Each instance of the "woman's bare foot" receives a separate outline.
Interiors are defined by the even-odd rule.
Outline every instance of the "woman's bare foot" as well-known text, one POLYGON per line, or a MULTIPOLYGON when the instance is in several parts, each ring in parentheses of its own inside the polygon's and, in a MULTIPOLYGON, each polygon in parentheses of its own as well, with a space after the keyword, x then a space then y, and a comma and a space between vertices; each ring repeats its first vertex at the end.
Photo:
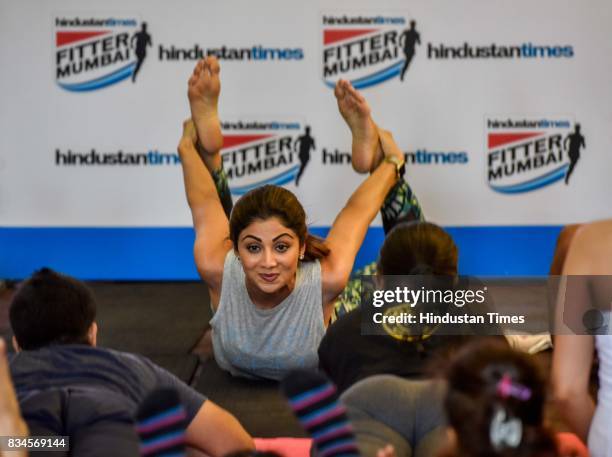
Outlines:
POLYGON ((362 173, 366 173, 375 168, 374 159, 378 145, 378 132, 375 124, 371 118, 369 105, 363 96, 356 90, 352 86, 348 81, 343 80, 339 80, 334 91, 337 101, 339 110, 342 116, 348 125, 352 133, 352 164, 355 171, 362 173))
POLYGON ((223 146, 223 137, 221 131, 218 115, 217 107, 220 90, 220 81, 219 77, 220 67, 216 57, 210 56, 198 62, 194 69, 193 73, 188 82, 188 96, 193 120, 196 128, 199 141, 206 153, 211 154, 217 154, 223 146))

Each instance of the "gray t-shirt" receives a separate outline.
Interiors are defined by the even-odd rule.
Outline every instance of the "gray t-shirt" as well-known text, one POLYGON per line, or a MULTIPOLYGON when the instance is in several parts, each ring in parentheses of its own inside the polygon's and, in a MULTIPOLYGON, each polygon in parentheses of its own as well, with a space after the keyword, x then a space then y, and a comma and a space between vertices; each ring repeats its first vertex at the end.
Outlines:
MULTIPOLYGON (((174 388, 187 412, 187 421, 191 422, 204 403, 205 397, 185 384, 169 372, 157 366, 145 358, 137 355, 83 345, 51 345, 38 350, 22 351, 11 358, 9 366, 22 412, 32 435, 43 436, 70 436, 70 452, 48 452, 54 457, 84 457, 132 457, 139 454, 139 439, 134 426, 135 416, 139 406, 148 394, 158 388, 174 388)), ((47 452, 36 452, 42 457, 47 452)))
POLYGON ((10 359, 10 369, 18 399, 21 402, 45 390, 84 387, 93 392, 98 392, 100 397, 113 395, 121 398, 126 411, 134 417, 139 406, 147 395, 157 388, 173 388, 178 392, 181 402, 186 409, 188 422, 193 419, 205 401, 205 397, 184 383, 169 372, 157 366, 147 359, 138 355, 84 345, 52 345, 36 350, 20 352, 10 359))
POLYGON ((297 368, 316 369, 318 365, 317 349, 325 331, 323 319, 322 298, 321 269, 319 261, 307 262, 300 262, 297 272, 295 288, 288 297, 272 309, 260 309, 251 301, 246 288, 244 270, 231 249, 225 258, 221 295, 218 308, 211 322, 215 358, 220 367, 237 376, 281 380, 288 371, 297 368))

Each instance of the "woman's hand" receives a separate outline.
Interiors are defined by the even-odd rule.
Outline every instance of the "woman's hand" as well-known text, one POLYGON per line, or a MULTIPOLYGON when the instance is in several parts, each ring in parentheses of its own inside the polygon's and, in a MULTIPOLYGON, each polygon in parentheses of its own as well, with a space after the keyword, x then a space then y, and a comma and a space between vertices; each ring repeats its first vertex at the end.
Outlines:
POLYGON ((391 132, 383 129, 379 127, 378 132, 380 144, 385 157, 390 156, 395 156, 399 158, 403 163, 404 159, 405 161, 404 154, 396 143, 393 137, 391 132))
POLYGON ((182 136, 180 142, 180 144, 195 146, 197 142, 197 133, 194 122, 190 117, 183 122, 183 127, 182 136))

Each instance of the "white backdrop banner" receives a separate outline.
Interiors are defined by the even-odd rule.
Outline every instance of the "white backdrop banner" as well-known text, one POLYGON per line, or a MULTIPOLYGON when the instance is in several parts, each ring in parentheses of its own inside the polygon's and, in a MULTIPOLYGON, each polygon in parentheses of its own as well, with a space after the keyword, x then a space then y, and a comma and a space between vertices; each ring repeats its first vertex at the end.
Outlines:
POLYGON ((500 226, 559 225, 610 216, 611 175, 612 65, 612 3, 602 0, 587 3, 551 0, 516 0, 511 4, 484 0, 350 1, 185 1, 177 5, 156 1, 0 0, 0 101, 0 227, 185 227, 191 225, 176 148, 183 120, 189 113, 186 94, 187 80, 198 59, 215 54, 221 62, 222 87, 220 113, 225 141, 223 159, 235 197, 266 181, 283 185, 297 193, 314 225, 328 227, 362 178, 350 167, 350 132, 338 114, 332 88, 339 78, 349 79, 369 100, 376 123, 391 131, 407 156, 407 178, 421 201, 428 219, 446 226, 500 226))

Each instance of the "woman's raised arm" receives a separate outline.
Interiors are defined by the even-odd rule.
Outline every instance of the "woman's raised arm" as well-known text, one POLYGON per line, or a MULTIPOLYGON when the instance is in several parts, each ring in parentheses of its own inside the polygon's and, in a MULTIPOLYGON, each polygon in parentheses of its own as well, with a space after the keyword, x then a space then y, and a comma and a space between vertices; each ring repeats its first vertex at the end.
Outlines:
POLYGON ((182 165, 187 200, 191 211, 196 237, 194 247, 194 257, 199 274, 211 289, 212 302, 216 303, 215 296, 220 290, 225 257, 231 246, 229 239, 229 224, 209 169, 220 165, 219 151, 223 143, 217 113, 217 102, 220 89, 218 64, 215 58, 209 58, 198 63, 190 79, 188 92, 193 120, 184 121, 183 134, 178 147, 182 165), (203 148, 202 154, 198 154, 198 139, 203 148))
POLYGON ((374 218, 382 205, 386 196, 398 179, 397 166, 404 161, 403 154, 397 146, 389 132, 377 128, 370 117, 370 110, 365 99, 346 83, 341 81, 336 90, 340 112, 353 132, 353 155, 358 154, 369 159, 364 161, 367 166, 374 158, 379 142, 385 157, 394 157, 395 163, 383 161, 361 185, 354 192, 336 218, 326 240, 331 253, 322 260, 324 306, 328 307, 332 306, 332 302, 345 286, 351 273, 356 255, 362 243, 370 223, 374 218))

